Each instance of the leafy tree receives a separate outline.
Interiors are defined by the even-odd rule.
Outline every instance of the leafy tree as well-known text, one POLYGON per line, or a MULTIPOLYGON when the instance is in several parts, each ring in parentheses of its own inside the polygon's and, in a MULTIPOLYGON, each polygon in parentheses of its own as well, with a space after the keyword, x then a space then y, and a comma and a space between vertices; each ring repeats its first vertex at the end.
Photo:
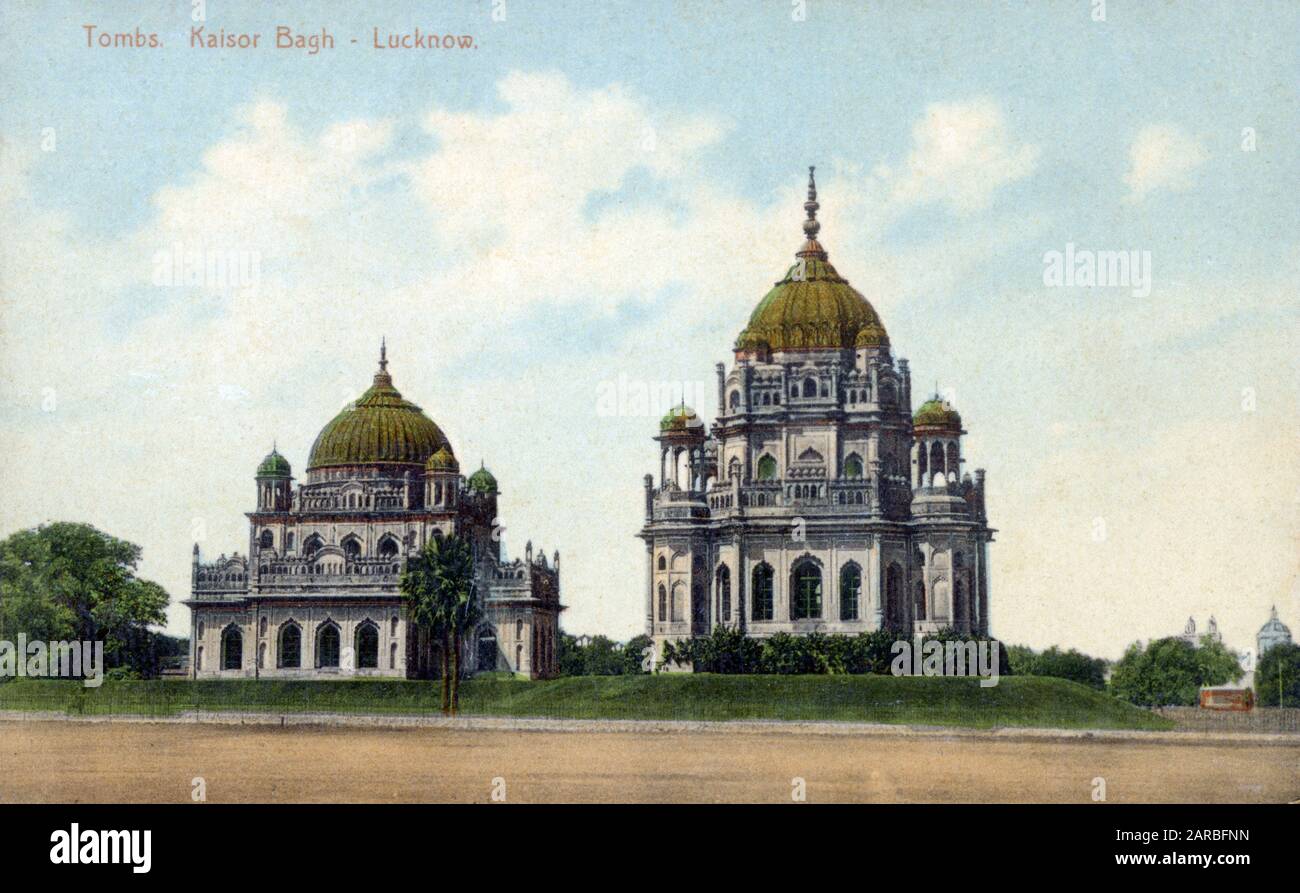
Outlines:
POLYGON ((1255 670, 1255 685, 1258 703, 1262 706, 1273 706, 1300 707, 1300 644, 1281 644, 1271 647, 1260 659, 1255 670))
POLYGON ((1200 649, 1177 637, 1152 640, 1144 649, 1139 642, 1130 645, 1122 659, 1116 664, 1111 679, 1111 690, 1118 697, 1143 706, 1195 705, 1198 701, 1201 686, 1219 685, 1240 678, 1241 670, 1236 655, 1219 644, 1204 638, 1200 649))
POLYGON ((12 640, 21 632, 31 640, 104 640, 106 669, 125 665, 141 676, 156 673, 153 639, 159 635, 147 627, 165 624, 168 595, 160 585, 134 576, 142 550, 132 543, 112 537, 87 524, 60 521, 15 533, 0 542, 0 638, 12 640))
POLYGON ((1240 661, 1240 656, 1209 636, 1203 636, 1200 641, 1200 646, 1195 650, 1201 685, 1206 686, 1221 685, 1239 680, 1243 674, 1240 661))
POLYGON ((641 634, 629 640, 622 650, 623 667, 621 673, 629 675, 636 675, 646 672, 644 666, 646 649, 652 647, 653 641, 649 635, 641 634))
POLYGON ((419 553, 408 560, 400 582, 411 621, 424 630, 430 638, 442 643, 442 712, 454 714, 458 707, 459 671, 459 652, 463 631, 477 622, 482 613, 473 586, 473 558, 469 542, 457 536, 441 537, 435 536, 426 542, 419 553))
POLYGON ((1107 662, 1103 659, 1090 657, 1074 649, 1062 651, 1054 645, 1041 653, 1036 653, 1031 649, 1024 646, 1010 646, 1006 649, 1009 666, 1014 674, 1053 677, 1071 680, 1098 690, 1105 689, 1105 673, 1107 662))
POLYGON ((565 676, 580 676, 585 674, 585 666, 584 649, 578 644, 577 637, 561 632, 557 648, 557 662, 560 675, 565 676))

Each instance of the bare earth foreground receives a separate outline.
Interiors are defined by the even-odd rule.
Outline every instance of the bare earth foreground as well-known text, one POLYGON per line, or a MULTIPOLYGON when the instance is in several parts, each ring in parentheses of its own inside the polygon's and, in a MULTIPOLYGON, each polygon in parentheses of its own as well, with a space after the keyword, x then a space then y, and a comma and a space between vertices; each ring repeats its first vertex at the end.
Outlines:
POLYGON ((490 802, 495 778, 503 779, 508 802, 791 802, 794 778, 805 779, 808 802, 1090 802, 1095 778, 1104 778, 1107 802, 1285 802, 1300 799, 1300 743, 1279 743, 1057 739, 1007 739, 966 735, 822 735, 777 728, 733 734, 725 731, 526 731, 497 729, 292 727, 187 724, 0 721, 0 802, 189 802, 194 778, 204 778, 208 802, 490 802))

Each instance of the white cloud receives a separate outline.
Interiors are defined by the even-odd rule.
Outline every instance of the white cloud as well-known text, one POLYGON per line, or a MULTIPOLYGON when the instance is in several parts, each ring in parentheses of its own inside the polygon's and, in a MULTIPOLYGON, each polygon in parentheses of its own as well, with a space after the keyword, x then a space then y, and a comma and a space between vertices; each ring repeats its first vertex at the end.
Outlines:
POLYGON ((1123 179, 1129 190, 1126 200, 1130 202, 1140 202, 1150 193, 1159 189, 1178 191, 1188 189, 1192 182, 1191 173, 1209 158, 1208 152, 1199 140, 1175 125, 1153 124, 1145 127, 1140 131, 1129 149, 1129 168, 1123 179))
MULTIPOLYGON (((704 173, 709 153, 721 146, 729 122, 659 106, 623 86, 583 89, 554 74, 512 74, 501 82, 497 110, 459 113, 436 107, 416 119, 361 119, 304 128, 281 104, 265 99, 239 111, 230 133, 208 150, 192 177, 157 188, 152 218, 137 230, 109 239, 87 237, 69 217, 30 206, 23 171, 42 160, 0 152, 0 288, 0 451, 8 458, 0 473, 0 533, 48 518, 82 518, 145 546, 145 571, 184 598, 196 518, 208 553, 245 547, 251 470, 274 437, 300 473, 315 432, 367 384, 378 338, 387 333, 396 384, 446 429, 466 467, 484 458, 503 482, 507 546, 518 555, 525 539, 563 552, 567 628, 630 636, 641 621, 640 475, 654 466, 654 418, 597 418, 598 386, 617 379, 707 381, 756 303, 789 263, 801 239, 802 172, 759 201, 704 173), (153 255, 178 243, 198 249, 259 251, 261 277, 255 289, 152 286, 153 255), (459 381, 458 363, 504 345, 519 345, 513 362, 496 376, 459 381), (610 324, 583 352, 555 349, 547 340, 580 323, 610 324), (415 158, 395 152, 403 130, 420 124, 436 139, 433 148, 415 158), (616 312, 630 304, 654 315, 615 326, 616 312), (38 411, 45 387, 58 392, 57 412, 38 411)), ((945 291, 1024 233, 1018 217, 977 215, 998 189, 1033 173, 1039 149, 1012 139, 997 104, 983 100, 932 106, 914 128, 911 152, 896 170, 863 171, 835 160, 819 168, 824 240, 835 264, 886 316, 915 296, 945 291), (881 233, 903 214, 940 201, 962 218, 928 240, 891 250, 881 233)), ((994 520, 1006 531, 993 552, 997 617, 1036 616, 1028 591, 1062 603, 1035 622, 1049 640, 1078 641, 1064 623, 1073 589, 1041 586, 1033 556, 1049 546, 1020 519, 1057 511, 1064 537, 1072 518, 1051 500, 1007 502, 994 520)), ((998 431, 986 420, 971 451, 1000 489, 999 459, 1027 459, 1007 472, 1043 494, 1058 486, 1053 469, 1076 467, 1088 454, 1035 471, 1021 430, 998 431)), ((1077 343, 1076 331, 1020 332, 1020 354, 1077 343)), ((1210 471, 1201 463, 1172 466, 1174 493, 1210 471)), ((1247 440, 1231 441, 1239 468, 1254 460, 1247 440)), ((994 313, 987 342, 1014 338, 994 313)), ((1141 558, 1141 548, 1116 559, 1117 576, 1141 558)), ((1149 345, 1114 346, 1117 365, 1149 345)), ((955 334, 942 324, 925 334, 946 345, 955 334)), ((1178 298, 1163 306, 1180 318, 1193 318, 1178 298)), ((1070 393, 1097 395, 1090 384, 1069 379, 1070 393)), ((891 328, 900 350, 920 349, 891 328)), ((185 630, 184 612, 173 610, 173 630, 185 630)), ((1097 493, 1115 475, 1098 468, 1097 493)), ((1099 368, 1094 357, 1078 359, 1079 371, 1099 368)), ((1047 355, 1040 369, 1056 370, 1061 358, 1047 355)), ((1116 584, 1097 597, 1125 598, 1116 584)), ((1150 545, 1158 527, 1133 539, 1150 545)), ((921 381, 942 370, 915 368, 921 381)), ((1156 318, 1143 330, 1170 331, 1156 318)), ((1243 524, 1235 540, 1255 535, 1243 524)))
POLYGON ((963 102, 931 104, 913 128, 913 147, 900 169, 895 171, 886 166, 876 172, 890 183, 890 201, 905 207, 941 201, 961 215, 986 208, 997 190, 1029 175, 1035 170, 1040 152, 1037 146, 1018 142, 1009 135, 1004 113, 998 103, 988 97, 963 102))

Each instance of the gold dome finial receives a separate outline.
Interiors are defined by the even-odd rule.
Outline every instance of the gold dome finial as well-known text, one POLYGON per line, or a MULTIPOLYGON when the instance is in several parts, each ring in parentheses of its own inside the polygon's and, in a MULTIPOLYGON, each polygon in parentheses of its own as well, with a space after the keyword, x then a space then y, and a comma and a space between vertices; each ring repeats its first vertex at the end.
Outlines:
POLYGON ((807 197, 804 207, 807 214, 807 219, 803 225, 803 230, 808 240, 816 240, 820 229, 820 224, 816 219, 816 214, 820 206, 817 200, 817 195, 815 179, 815 166, 809 166, 809 179, 807 197))
POLYGON ((821 225, 816 216, 820 206, 817 200, 817 192, 815 180, 815 166, 810 166, 807 197, 804 207, 808 217, 803 223, 802 227, 806 238, 801 248, 795 255, 801 258, 815 258, 823 261, 827 259, 826 252, 818 240, 821 225))

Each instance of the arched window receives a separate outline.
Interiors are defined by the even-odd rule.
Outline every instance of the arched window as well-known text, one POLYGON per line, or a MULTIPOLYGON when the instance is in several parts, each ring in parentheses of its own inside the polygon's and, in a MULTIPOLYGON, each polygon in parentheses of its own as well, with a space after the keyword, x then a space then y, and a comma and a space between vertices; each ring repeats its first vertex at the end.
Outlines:
POLYGON ((299 668, 301 664, 301 628, 296 622, 290 621, 280 628, 277 650, 277 667, 282 668, 299 668))
POLYGON ((265 668, 265 659, 267 644, 264 642, 260 642, 258 646, 257 665, 259 669, 265 668))
POLYGON ((667 565, 665 556, 661 554, 658 559, 658 563, 657 564, 658 570, 662 571, 666 569, 667 565))
POLYGON ((356 536, 348 536, 342 540, 341 545, 347 560, 352 561, 358 559, 361 554, 361 542, 356 536))
POLYGON ((935 481, 944 479, 945 473, 945 462, 943 445, 936 440, 931 446, 929 467, 931 474, 936 476, 935 481))
POLYGON ((380 558, 391 559, 397 556, 400 550, 400 546, 398 540, 394 537, 390 535, 386 535, 380 540, 377 551, 380 558))
POLYGON ((259 636, 265 636, 267 631, 268 621, 267 617, 261 616, 259 623, 259 636))
POLYGON ((914 601, 914 615, 916 620, 923 620, 927 619, 925 586, 923 582, 918 581, 915 588, 914 601))
POLYGON ((954 441, 947 444, 946 467, 948 477, 950 481, 956 481, 959 476, 959 469, 960 463, 957 443, 954 441))
POLYGON ((892 562, 886 570, 886 605, 885 616, 888 627, 892 629, 897 629, 902 626, 903 616, 902 612, 903 604, 902 571, 898 564, 892 562))
POLYGON ((730 570, 726 565, 721 565, 716 572, 716 591, 719 608, 719 616, 722 622, 730 622, 731 614, 730 570))
POLYGON ((796 566, 792 574, 790 616, 792 620, 811 619, 819 619, 822 614, 822 578, 820 569, 811 561, 806 561, 796 566))
POLYGON ((515 638, 518 640, 522 640, 523 636, 523 620, 517 620, 515 630, 515 638))
POLYGON ((197 637, 202 638, 205 634, 205 625, 204 621, 199 621, 197 631, 197 637))
POLYGON ((289 551, 294 548, 295 536, 293 532, 288 532, 285 537, 285 550, 289 551))
MULTIPOLYGON (((659 621, 663 622, 668 620, 667 603, 667 592, 664 585, 660 584, 658 591, 658 617, 659 621)), ((661 562, 663 561, 661 556, 661 562)))
POLYGON ((398 642, 391 642, 389 651, 390 661, 390 669, 397 669, 398 647, 398 642))
POLYGON ((952 601, 952 620, 956 623, 961 624, 966 622, 966 589, 964 581, 959 578, 954 581, 952 601))
POLYGON ((729 401, 729 406, 732 411, 738 411, 740 404, 740 394, 738 390, 734 390, 730 392, 729 401))
POLYGON ((817 384, 816 380, 812 378, 807 378, 803 383, 803 396, 806 398, 812 398, 817 396, 817 384))
POLYGON ((270 529, 263 529, 259 537, 259 547, 265 549, 273 548, 274 543, 274 535, 270 529))
POLYGON ((316 668, 338 668, 340 661, 340 632, 338 626, 331 621, 328 621, 319 628, 316 637, 316 668))
POLYGON ((771 481, 776 479, 777 475, 777 468, 776 461, 771 455, 765 454, 759 459, 757 466, 757 479, 760 481, 771 481))
POLYGON ((379 630, 376 624, 367 620, 357 627, 354 637, 354 645, 357 669, 377 669, 379 665, 379 630))
POLYGON ((312 534, 304 541, 303 548, 303 555, 306 557, 311 557, 323 547, 323 540, 318 534, 312 534))
POLYGON ((843 566, 840 576, 840 619, 844 621, 858 620, 859 615, 859 607, 861 587, 861 570, 855 563, 850 562, 843 566))
POLYGON ((752 617, 755 621, 772 620, 774 616, 774 573, 771 566, 764 562, 755 567, 752 574, 752 617))
POLYGON ((670 606, 671 620, 675 622, 679 622, 683 620, 683 603, 685 599, 685 584, 681 582, 677 582, 672 587, 670 594, 670 606))
POLYGON ((733 457, 728 464, 728 477, 732 479, 741 478, 741 464, 739 458, 733 457))
POLYGON ((201 672, 204 668, 203 666, 204 660, 204 647, 198 646, 196 653, 196 670, 201 672))
POLYGON ((393 615, 390 620, 390 636, 395 638, 398 634, 399 624, 399 619, 397 615, 393 615))
POLYGON ((861 479, 863 476, 863 463, 861 457, 855 453, 848 456, 844 463, 844 477, 850 479, 861 479))
POLYGON ((242 635, 238 628, 232 624, 223 630, 221 642, 222 656, 221 669, 226 670, 242 670, 242 635))

